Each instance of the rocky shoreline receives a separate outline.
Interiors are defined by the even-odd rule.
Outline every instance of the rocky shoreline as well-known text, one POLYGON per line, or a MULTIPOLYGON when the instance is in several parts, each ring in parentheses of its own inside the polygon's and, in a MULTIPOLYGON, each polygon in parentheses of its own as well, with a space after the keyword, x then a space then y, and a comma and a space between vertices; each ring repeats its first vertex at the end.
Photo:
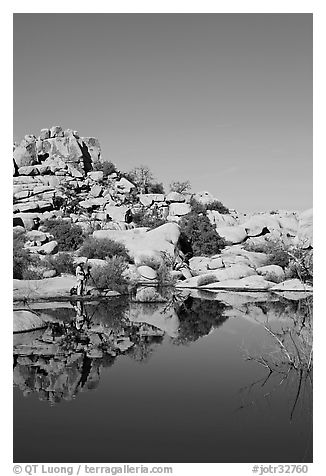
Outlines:
MULTIPOLYGON (((62 254, 62 244, 55 236, 55 227, 50 231, 45 224, 52 222, 69 227, 77 226, 83 236, 97 244, 114 242, 125 248, 128 258, 123 269, 123 276, 128 286, 151 285, 170 285, 178 289, 196 289, 214 293, 224 290, 244 292, 312 293, 310 274, 312 267, 313 246, 312 239, 312 209, 302 212, 280 210, 250 214, 241 214, 223 207, 214 210, 217 199, 206 191, 191 194, 186 192, 153 193, 125 173, 120 172, 114 165, 103 160, 98 139, 80 136, 77 131, 56 126, 49 129, 42 129, 39 136, 28 135, 18 144, 14 144, 13 196, 14 202, 13 211, 14 241, 20 239, 23 243, 19 256, 35 257, 38 261, 27 278, 14 279, 13 293, 14 301, 61 299, 70 298, 70 290, 77 283, 73 274, 60 272, 53 262, 62 255, 61 261, 71 260, 72 266, 85 261, 98 276, 108 263, 107 259, 89 258, 80 251, 80 245, 62 254), (205 216, 206 224, 221 241, 221 248, 210 254, 191 251, 192 238, 184 235, 183 222, 192 215, 195 222, 205 216), (152 226, 144 226, 145 218, 152 226), (282 256, 275 260, 280 251, 282 256)), ((106 296, 115 289, 98 290, 95 281, 87 286, 91 296, 106 296)), ((153 302, 154 294, 148 298, 153 302)))

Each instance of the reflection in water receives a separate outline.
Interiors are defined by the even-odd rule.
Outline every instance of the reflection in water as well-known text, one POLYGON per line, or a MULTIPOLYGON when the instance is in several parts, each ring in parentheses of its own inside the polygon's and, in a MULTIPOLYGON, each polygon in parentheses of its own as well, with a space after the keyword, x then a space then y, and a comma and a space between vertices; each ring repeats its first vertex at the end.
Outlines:
MULTIPOLYGON (((277 297, 266 301, 263 295, 219 293, 218 297, 212 293, 202 293, 199 297, 197 290, 167 297, 166 302, 143 304, 121 298, 115 298, 108 302, 87 303, 76 301, 53 308, 51 304, 35 306, 37 312, 47 316, 48 324, 47 328, 14 335, 14 385, 20 388, 24 396, 33 394, 40 400, 47 400, 51 405, 73 399, 82 392, 98 388, 101 379, 111 379, 103 370, 120 362, 121 355, 131 362, 148 364, 135 368, 129 378, 142 379, 141 368, 150 367, 154 358, 163 349, 167 349, 159 362, 168 362, 153 368, 166 379, 167 372, 171 373, 175 360, 183 348, 188 349, 187 360, 180 359, 177 364, 184 374, 178 375, 178 379, 188 378, 182 384, 195 390, 198 381, 192 381, 192 370, 197 379, 202 377, 195 371, 199 361, 207 363, 207 376, 202 383, 207 392, 196 396, 196 404, 203 410, 207 404, 211 412, 218 411, 216 418, 221 418, 225 412, 210 402, 211 395, 222 395, 227 389, 219 387, 217 367, 221 365, 225 368, 224 382, 232 389, 232 394, 227 393, 219 403, 233 401, 233 413, 241 418, 243 414, 255 421, 263 421, 266 416, 282 413, 282 417, 293 423, 297 419, 309 434, 312 422, 312 299, 291 301, 277 297), (222 338, 216 338, 226 327, 228 332, 244 333, 239 338, 239 349, 228 346, 227 334, 222 338), (214 360, 211 353, 218 344, 219 361, 214 360)), ((187 398, 181 406, 194 412, 192 398, 188 391, 187 398)), ((233 439, 241 427, 232 429, 232 417, 230 408, 230 430, 233 439)), ((150 411, 145 400, 143 404, 138 401, 138 407, 143 411, 150 411)), ((175 382, 166 392, 179 388, 179 394, 183 390, 175 382)), ((219 456, 215 461, 232 461, 219 456)), ((311 455, 310 438, 307 453, 311 455)), ((95 394, 95 404, 100 404, 95 394)), ((148 385, 149 392, 151 382, 141 384, 148 385)), ((130 461, 135 460, 135 456, 130 456, 130 461)), ((195 424, 200 427, 200 420, 195 424)))
MULTIPOLYGON (((251 399, 251 404, 255 404, 252 400, 252 390, 263 399, 267 399, 270 403, 271 397, 276 398, 278 393, 282 392, 285 386, 289 404, 288 416, 291 421, 294 417, 295 411, 300 408, 312 415, 312 372, 313 368, 312 315, 312 297, 305 300, 292 302, 292 307, 296 311, 286 315, 290 318, 285 323, 281 321, 273 324, 266 322, 261 324, 271 339, 268 347, 258 354, 252 355, 246 350, 246 359, 257 363, 265 369, 266 373, 264 377, 246 386, 241 392, 246 392, 246 400, 251 399)), ((282 308, 279 301, 275 307, 278 317, 282 314, 282 308)), ((283 312, 288 310, 288 306, 283 306, 283 312)), ((240 408, 250 405, 244 403, 240 408)))
MULTIPOLYGON (((183 301, 173 299, 165 303, 150 303, 146 304, 130 303, 124 300, 116 299, 113 306, 103 303, 86 305, 81 301, 70 302, 75 316, 70 313, 69 320, 62 320, 62 310, 51 312, 59 320, 50 322, 45 330, 14 335, 14 384, 20 387, 25 395, 36 391, 41 400, 48 400, 52 403, 59 403, 62 399, 70 400, 81 390, 97 388, 103 368, 111 366, 119 355, 126 354, 131 358, 143 362, 147 361, 155 349, 162 341, 165 334, 171 337, 176 344, 186 344, 195 341, 221 325, 228 318, 222 316, 226 305, 212 301, 201 301, 188 297, 183 301)), ((47 308, 47 315, 51 313, 47 308)))

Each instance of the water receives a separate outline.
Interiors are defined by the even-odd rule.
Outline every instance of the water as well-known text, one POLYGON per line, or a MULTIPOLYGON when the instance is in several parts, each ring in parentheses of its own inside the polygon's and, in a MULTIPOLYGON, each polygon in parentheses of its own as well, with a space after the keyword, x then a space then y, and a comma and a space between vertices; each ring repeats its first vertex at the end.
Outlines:
POLYGON ((226 293, 216 296, 219 300, 212 300, 213 294, 205 294, 200 297, 181 296, 159 304, 142 304, 116 299, 108 303, 90 303, 73 307, 70 303, 33 305, 50 323, 47 329, 14 335, 14 462, 161 462, 281 462, 296 463, 312 461, 311 301, 306 299, 293 301, 277 298, 267 301, 264 295, 234 295, 226 293), (79 321, 80 330, 76 330, 76 314, 79 321))

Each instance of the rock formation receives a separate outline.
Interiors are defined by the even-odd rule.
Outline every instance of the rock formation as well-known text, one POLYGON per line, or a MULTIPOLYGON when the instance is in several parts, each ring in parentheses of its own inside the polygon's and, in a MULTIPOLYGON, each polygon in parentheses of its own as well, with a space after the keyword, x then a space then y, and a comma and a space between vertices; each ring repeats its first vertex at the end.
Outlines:
MULTIPOLYGON (((216 202, 216 198, 206 191, 193 194, 173 192, 167 193, 144 193, 113 165, 107 174, 104 167, 109 164, 103 160, 98 139, 91 137, 81 137, 77 131, 56 126, 41 130, 39 136, 26 135, 20 144, 14 144, 13 226, 16 235, 23 234, 25 238, 25 248, 42 257, 58 253, 58 243, 51 234, 42 229, 42 223, 49 218, 63 219, 81 226, 84 233, 100 240, 107 238, 125 244, 132 262, 129 267, 129 274, 141 281, 155 282, 157 271, 168 257, 175 277, 183 280, 182 286, 192 286, 214 278, 215 282, 247 279, 255 274, 257 286, 261 289, 261 279, 275 283, 283 282, 287 277, 283 268, 269 266, 266 253, 249 252, 244 248, 262 246, 275 240, 287 245, 292 245, 312 252, 312 209, 302 213, 285 211, 241 215, 233 210, 228 213, 222 213, 208 207, 216 202), (197 255, 188 262, 180 249, 180 229, 177 223, 192 211, 191 199, 208 208, 207 217, 219 236, 225 239, 228 246, 219 253, 210 257, 197 255), (151 230, 125 218, 128 213, 154 218, 161 226, 151 230)), ((55 274, 52 269, 44 271, 43 277, 51 280, 55 274)))

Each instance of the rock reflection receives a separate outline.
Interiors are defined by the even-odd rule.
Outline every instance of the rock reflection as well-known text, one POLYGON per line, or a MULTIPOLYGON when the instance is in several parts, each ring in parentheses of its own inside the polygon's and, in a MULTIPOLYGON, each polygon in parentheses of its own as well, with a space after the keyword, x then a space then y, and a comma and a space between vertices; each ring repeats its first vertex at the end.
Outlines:
POLYGON ((113 365, 119 355, 123 354, 139 362, 146 362, 165 337, 177 344, 185 344, 196 340, 221 324, 228 317, 222 317, 225 306, 217 302, 210 303, 191 298, 178 299, 174 296, 165 302, 142 304, 121 299, 114 299, 109 303, 85 304, 81 301, 73 301, 67 308, 45 309, 50 320, 46 329, 14 335, 14 384, 20 388, 25 396, 35 391, 41 400, 47 400, 51 403, 57 403, 63 400, 71 400, 81 391, 93 389, 98 386, 103 368, 113 365))
MULTIPOLYGON (((114 298, 108 302, 86 303, 76 300, 51 309, 51 303, 34 306, 34 310, 47 316, 48 324, 46 328, 14 335, 14 384, 20 388, 25 396, 36 392, 39 399, 48 401, 53 404, 72 399, 81 392, 98 388, 103 369, 112 366, 121 355, 145 364, 165 339, 176 345, 189 345, 220 327, 229 318, 244 318, 264 327, 270 339, 270 348, 258 355, 246 354, 246 358, 265 368, 267 376, 243 389, 241 393, 252 400, 250 393, 253 388, 260 387, 263 395, 276 391, 273 386, 281 389, 284 381, 299 393, 299 397, 292 397, 292 403, 296 400, 292 414, 298 404, 307 381, 312 382, 312 326, 311 303, 306 300, 292 301, 279 299, 266 301, 243 294, 239 297, 226 295, 224 301, 218 300, 210 293, 200 298, 192 293, 188 292, 176 295, 167 295, 164 302, 143 304, 123 298, 114 298)), ((247 405, 245 397, 242 408, 247 405)))

